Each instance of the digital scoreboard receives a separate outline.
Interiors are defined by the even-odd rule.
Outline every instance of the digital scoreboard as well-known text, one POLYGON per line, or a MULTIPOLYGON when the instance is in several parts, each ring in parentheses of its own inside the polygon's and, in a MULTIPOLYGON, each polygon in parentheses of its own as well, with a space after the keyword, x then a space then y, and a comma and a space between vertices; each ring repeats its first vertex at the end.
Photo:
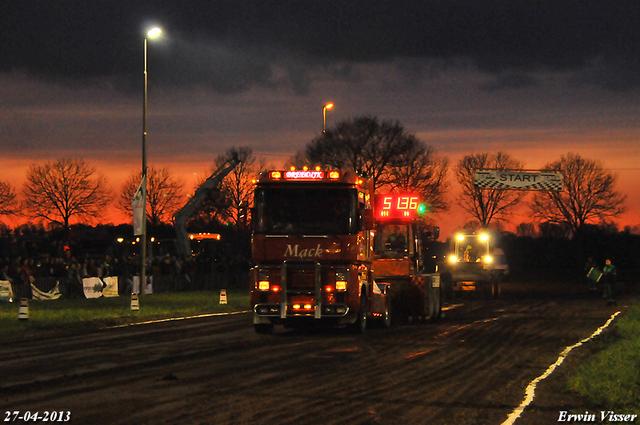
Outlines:
POLYGON ((410 194, 387 194, 383 195, 375 195, 375 214, 377 219, 414 219, 420 210, 420 199, 418 195, 410 194))

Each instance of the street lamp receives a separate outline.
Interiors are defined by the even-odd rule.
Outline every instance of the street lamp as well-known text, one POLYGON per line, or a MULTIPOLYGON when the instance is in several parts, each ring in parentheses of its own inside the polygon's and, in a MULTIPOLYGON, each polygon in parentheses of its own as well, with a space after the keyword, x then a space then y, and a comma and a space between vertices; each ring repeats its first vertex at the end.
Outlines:
POLYGON ((146 274, 145 263, 147 247, 146 210, 147 188, 147 168, 146 145, 147 132, 146 128, 147 120, 147 39, 156 37, 161 34, 161 29, 156 27, 148 31, 147 35, 144 39, 144 86, 143 109, 142 154, 142 207, 141 207, 143 215, 141 225, 142 229, 141 262, 140 281, 139 296, 143 296, 146 282, 146 274))
POLYGON ((323 108, 323 134, 326 133, 326 111, 334 106, 333 103, 327 103, 323 108))

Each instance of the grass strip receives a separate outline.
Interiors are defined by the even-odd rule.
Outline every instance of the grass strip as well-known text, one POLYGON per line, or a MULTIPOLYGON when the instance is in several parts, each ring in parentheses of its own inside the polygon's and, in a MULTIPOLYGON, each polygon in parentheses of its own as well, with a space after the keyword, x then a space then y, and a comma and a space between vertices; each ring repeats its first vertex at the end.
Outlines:
POLYGON ((640 414, 640 305, 635 304, 619 320, 614 329, 614 333, 607 337, 605 348, 593 356, 585 363, 569 374, 567 383, 568 389, 587 398, 588 402, 598 407, 630 413, 640 414))
POLYGON ((108 326, 121 325, 146 321, 204 314, 243 311, 249 309, 249 292, 245 290, 227 290, 227 304, 220 304, 220 291, 203 291, 149 294, 139 298, 140 310, 131 311, 131 296, 122 296, 110 298, 82 299, 61 299, 40 301, 30 299, 28 309, 28 320, 18 320, 19 303, 0 302, 0 339, 11 339, 28 337, 40 334, 92 330, 108 326))

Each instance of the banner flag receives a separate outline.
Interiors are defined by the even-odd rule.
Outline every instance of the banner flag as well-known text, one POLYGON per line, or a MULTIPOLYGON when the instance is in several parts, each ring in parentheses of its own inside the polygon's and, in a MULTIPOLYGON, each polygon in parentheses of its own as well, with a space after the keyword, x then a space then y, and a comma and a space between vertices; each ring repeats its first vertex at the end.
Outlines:
MULTIPOLYGON (((146 276, 147 284, 145 285, 145 289, 144 294, 152 294, 153 292, 153 276, 146 276)), ((132 293, 137 294, 139 294, 140 288, 140 276, 133 276, 133 286, 132 293)))
POLYGON ((118 297, 118 276, 113 276, 111 277, 106 277, 102 279, 97 277, 82 278, 84 294, 86 298, 98 298, 102 296, 109 297, 118 297))
POLYGON ((111 277, 106 277, 102 279, 105 285, 105 286, 102 292, 104 297, 118 297, 118 276, 109 276, 111 277))
POLYGON ((102 281, 97 277, 92 277, 88 278, 82 278, 83 285, 83 289, 85 297, 89 299, 94 298, 98 298, 103 295, 102 291, 104 286, 102 281))
POLYGON ((146 176, 144 176, 132 200, 133 217, 133 221, 134 235, 139 236, 143 234, 143 222, 145 219, 144 203, 144 199, 146 192, 146 176))
POLYGON ((51 300, 56 299, 61 297, 61 293, 60 293, 58 284, 52 289, 48 292, 40 291, 35 285, 31 284, 32 294, 34 300, 51 300))
POLYGON ((0 281, 0 301, 4 301, 7 300, 11 302, 13 298, 12 286, 10 281, 0 281))

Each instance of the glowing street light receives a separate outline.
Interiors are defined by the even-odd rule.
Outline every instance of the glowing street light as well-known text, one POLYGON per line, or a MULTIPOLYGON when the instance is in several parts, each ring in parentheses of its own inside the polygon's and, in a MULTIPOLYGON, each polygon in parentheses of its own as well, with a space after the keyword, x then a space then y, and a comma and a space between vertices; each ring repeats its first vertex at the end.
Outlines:
POLYGON ((323 133, 326 133, 326 111, 334 106, 333 103, 327 103, 323 108, 323 133))
POLYGON ((146 145, 147 131, 146 127, 147 123, 147 93, 148 89, 147 74, 147 38, 151 39, 159 36, 162 32, 160 28, 155 27, 147 32, 147 37, 144 38, 144 86, 143 109, 143 121, 142 144, 142 195, 142 205, 141 209, 143 214, 141 223, 142 231, 140 283, 139 296, 143 296, 146 282, 146 275, 145 262, 147 246, 146 211, 147 185, 147 164, 146 145))

